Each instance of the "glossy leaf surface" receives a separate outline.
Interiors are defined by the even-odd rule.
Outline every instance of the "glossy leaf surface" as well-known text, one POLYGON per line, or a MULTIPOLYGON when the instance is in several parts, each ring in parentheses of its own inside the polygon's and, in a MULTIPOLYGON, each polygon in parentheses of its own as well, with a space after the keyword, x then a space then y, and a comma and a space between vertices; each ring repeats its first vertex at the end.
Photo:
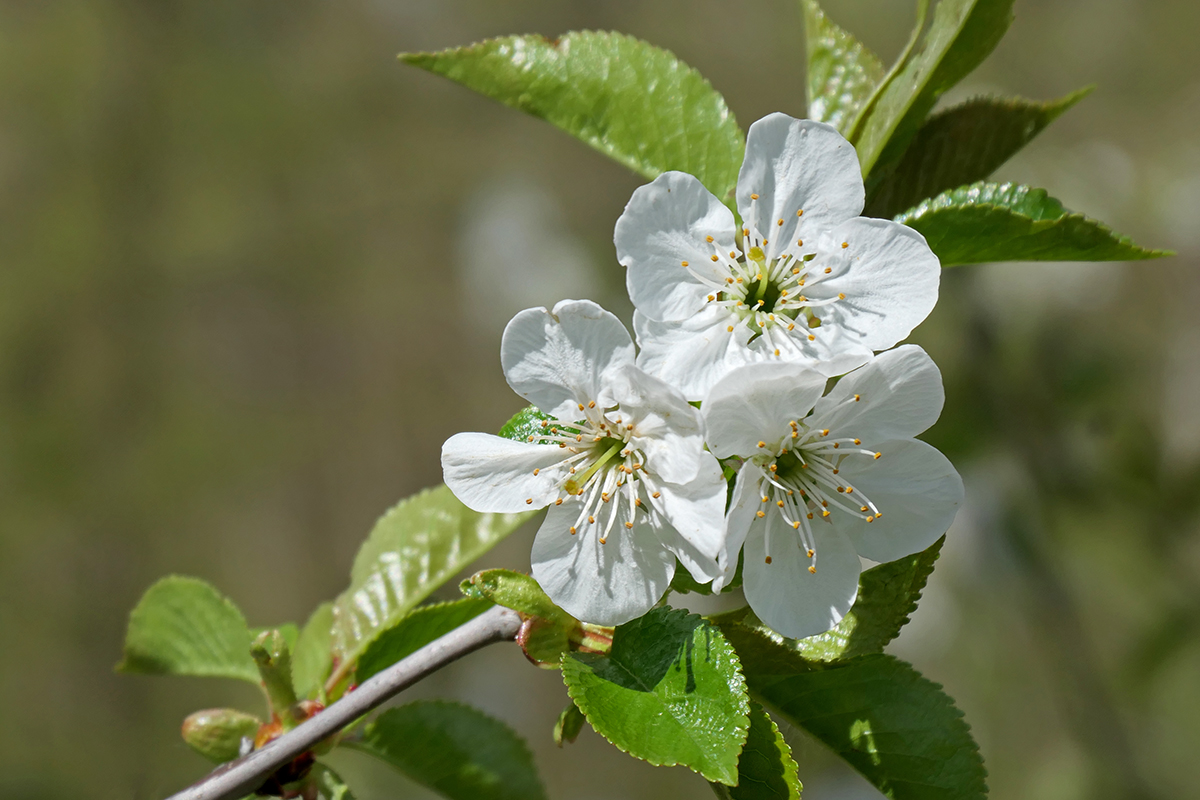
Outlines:
POLYGON ((1051 122, 1089 93, 1090 87, 1053 101, 1041 103, 1018 98, 978 97, 931 116, 921 127, 897 165, 868 188, 866 215, 888 218, 942 192, 985 179, 1027 144, 1051 122))
POLYGON ((561 665, 568 692, 594 729, 623 751, 657 766, 684 765, 714 782, 736 785, 738 756, 747 735, 749 706, 737 656, 718 629, 697 616, 661 606, 638 619, 617 627, 609 654, 567 654, 561 665))
POLYGON ((876 56, 849 33, 838 26, 829 19, 815 0, 802 0, 805 20, 806 44, 808 64, 807 77, 808 116, 812 119, 831 124, 845 135, 853 124, 861 107, 884 76, 884 66, 876 56))
POLYGON ((620 33, 586 31, 569 33, 553 41, 537 35, 503 37, 440 52, 403 54, 402 61, 449 78, 480 93, 545 120, 650 179, 668 170, 680 170, 694 175, 719 198, 727 199, 735 184, 744 149, 744 137, 721 96, 700 74, 666 51, 620 33))
POLYGON ((1115 233, 1098 221, 1067 210, 1044 190, 1016 184, 978 183, 946 192, 894 218, 922 233, 944 266, 999 261, 1086 261, 1137 260, 1161 257, 1171 253, 1139 247, 1127 237, 1115 233))
POLYGON ((474 618, 494 605, 486 600, 464 599, 457 601, 422 606, 415 609, 372 642, 359 659, 355 677, 359 683, 411 654, 417 650, 474 618))
POLYGON ((738 784, 732 787, 716 783, 709 783, 716 795, 724 800, 799 800, 802 789, 796 764, 792 757, 791 750, 775 723, 759 704, 751 702, 749 734, 738 763, 738 784))

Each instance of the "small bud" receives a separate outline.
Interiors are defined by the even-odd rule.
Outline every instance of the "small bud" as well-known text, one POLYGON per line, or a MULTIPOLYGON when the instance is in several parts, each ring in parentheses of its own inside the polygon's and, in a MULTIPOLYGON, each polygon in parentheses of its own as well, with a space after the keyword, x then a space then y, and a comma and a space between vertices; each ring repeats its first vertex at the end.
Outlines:
POLYGON ((234 709, 222 708, 197 711, 184 720, 181 732, 185 742, 203 756, 216 763, 224 763, 240 756, 243 740, 253 741, 262 723, 257 717, 234 709))

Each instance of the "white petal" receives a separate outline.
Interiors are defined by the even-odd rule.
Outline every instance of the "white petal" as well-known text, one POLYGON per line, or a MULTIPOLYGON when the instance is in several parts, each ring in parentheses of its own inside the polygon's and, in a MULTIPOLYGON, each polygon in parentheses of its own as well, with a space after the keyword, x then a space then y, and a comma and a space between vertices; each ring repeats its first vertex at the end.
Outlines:
POLYGON ((718 558, 718 563, 724 573, 714 581, 713 590, 718 591, 730 582, 736 573, 739 553, 752 527, 761 521, 756 517, 756 512, 763 507, 761 503, 761 489, 764 473, 755 463, 747 462, 742 467, 737 476, 725 522, 725 533, 723 546, 718 558))
POLYGON ((546 413, 565 419, 579 419, 578 406, 593 400, 604 405, 604 388, 612 371, 635 361, 634 349, 630 334, 615 316, 591 301, 563 300, 551 312, 543 308, 527 309, 517 314, 508 324, 502 338, 501 359, 507 381, 514 390, 546 413))
POLYGON ((669 385, 634 366, 628 366, 614 373, 611 388, 612 397, 620 406, 619 415, 625 424, 632 425, 630 444, 646 454, 646 467, 664 480, 675 483, 686 483, 696 477, 704 460, 713 458, 704 449, 703 432, 699 412, 669 385))
POLYGON ((861 565, 854 548, 848 539, 825 524, 814 524, 815 562, 809 559, 798 534, 778 513, 768 513, 765 526, 757 525, 745 545, 744 590, 749 605, 762 621, 786 638, 802 638, 824 632, 838 624, 855 602, 861 565), (764 562, 768 553, 772 559, 770 564, 764 562), (816 573, 809 572, 809 567, 815 564, 816 573))
POLYGON ((660 531, 662 541, 676 553, 694 575, 693 564, 703 558, 708 580, 716 574, 716 561, 725 539, 724 516, 727 487, 720 465, 711 454, 705 453, 698 475, 684 485, 651 480, 646 487, 661 494, 659 498, 652 498, 650 502, 682 540, 688 543, 688 551, 694 550, 696 554, 688 555, 682 550, 677 550, 678 543, 660 531))
POLYGON ((905 345, 880 354, 866 365, 846 375, 815 407, 811 423, 813 427, 830 429, 832 438, 858 437, 871 446, 880 441, 913 437, 929 428, 939 417, 944 401, 944 391, 940 371, 923 349, 914 345, 905 345))
POLYGON ((811 300, 830 299, 844 293, 845 299, 819 309, 823 327, 837 328, 841 337, 876 351, 886 349, 905 339, 914 328, 927 317, 937 302, 941 270, 940 263, 921 234, 909 227, 892 221, 859 217, 845 222, 820 237, 817 256, 809 266, 819 280, 806 286, 805 293, 811 300), (826 277, 822 277, 824 267, 834 270, 826 277))
POLYGON ((458 499, 471 509, 481 512, 512 513, 544 507, 560 496, 560 488, 569 473, 569 466, 562 464, 565 452, 555 445, 544 445, 513 441, 487 433, 458 433, 443 444, 441 460, 445 482, 458 499))
POLYGON ((864 202, 864 187, 859 163, 853 146, 830 125, 809 120, 798 120, 775 112, 753 123, 747 135, 746 153, 737 183, 737 206, 746 224, 754 222, 769 241, 766 251, 769 259, 775 259, 799 239, 815 243, 819 233, 861 213, 864 202), (752 194, 757 194, 757 215, 751 214, 752 194))
POLYGON ((653 607, 667 590, 674 573, 675 557, 662 545, 649 524, 639 523, 630 531, 621 524, 616 525, 602 546, 597 535, 585 528, 575 535, 568 533, 580 510, 579 502, 567 502, 560 506, 551 506, 534 542, 531 555, 533 576, 555 603, 580 620, 598 625, 617 625, 643 615, 653 607))
POLYGON ((707 440, 712 453, 721 459, 736 455, 747 457, 768 452, 777 452, 781 443, 790 433, 789 422, 803 420, 821 396, 827 380, 824 376, 802 365, 783 363, 764 363, 741 367, 729 373, 713 387, 702 404, 707 440))
POLYGON ((680 172, 665 172, 649 184, 637 189, 617 222, 614 237, 618 261, 627 268, 627 286, 631 300, 638 309, 653 319, 665 321, 685 320, 701 308, 711 290, 693 272, 719 284, 727 272, 722 264, 713 262, 711 256, 737 249, 734 242, 735 224, 733 214, 692 175, 680 172))
POLYGON ((830 519, 836 528, 850 537, 860 555, 878 562, 891 561, 926 549, 948 530, 964 497, 963 484, 956 470, 946 457, 932 446, 918 440, 903 439, 881 443, 878 447, 883 456, 879 459, 849 457, 842 462, 841 475, 845 482, 874 503, 882 515, 872 523, 835 510, 830 519))
POLYGON ((783 362, 802 364, 828 377, 841 375, 869 361, 874 354, 872 350, 862 345, 856 337, 846 337, 835 327, 823 325, 817 328, 810 328, 802 322, 795 324, 794 330, 788 331, 785 324, 768 327, 766 334, 752 340, 749 344, 752 361, 776 363, 783 362))
POLYGON ((732 369, 760 359, 745 346, 751 335, 748 327, 722 308, 709 305, 687 321, 676 323, 657 322, 636 310, 634 316, 634 326, 640 348, 637 363, 642 369, 677 388, 689 400, 701 400, 716 381, 732 369))

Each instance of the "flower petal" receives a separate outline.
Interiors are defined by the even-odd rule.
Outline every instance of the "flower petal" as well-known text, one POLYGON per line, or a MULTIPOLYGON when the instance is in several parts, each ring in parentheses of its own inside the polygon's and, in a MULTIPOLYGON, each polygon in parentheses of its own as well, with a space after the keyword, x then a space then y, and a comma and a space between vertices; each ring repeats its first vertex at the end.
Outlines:
POLYGON ((713 591, 718 592, 734 578, 738 562, 738 555, 753 525, 759 522, 756 513, 761 507, 761 487, 764 473, 755 463, 747 462, 742 467, 737 476, 729 508, 725 520, 725 534, 722 549, 718 556, 718 564, 724 573, 713 581, 713 591))
POLYGON ((946 532, 963 500, 964 490, 960 476, 946 457, 930 445, 914 439, 901 439, 878 444, 882 457, 877 460, 850 457, 842 461, 841 474, 846 483, 874 503, 882 515, 870 524, 850 514, 834 512, 830 518, 835 528, 849 536, 860 555, 877 562, 888 562, 926 549, 946 532))
POLYGON ((720 283, 728 271, 723 264, 712 260, 714 254, 736 251, 734 215, 691 174, 673 171, 664 173, 652 182, 637 189, 616 224, 614 238, 618 261, 627 268, 627 285, 630 297, 636 307, 652 319, 670 321, 686 320, 704 305, 705 297, 711 290, 701 278, 720 283))
POLYGON ((730 372, 713 387, 702 404, 707 441, 712 452, 718 459, 737 455, 747 457, 768 452, 775 453, 790 433, 789 422, 803 420, 821 396, 827 381, 824 376, 802 365, 785 363, 763 363, 741 367, 730 372))
POLYGON ((657 322, 636 310, 634 316, 634 326, 640 348, 637 363, 640 368, 677 388, 689 400, 701 400, 716 381, 732 369, 761 359, 745 346, 751 335, 749 328, 720 307, 708 306, 688 320, 676 323, 657 322))
POLYGON ((805 295, 814 300, 832 300, 846 296, 818 310, 824 328, 836 329, 839 337, 876 351, 887 349, 906 338, 913 329, 928 316, 937 302, 941 270, 940 263, 921 234, 909 227, 892 221, 859 217, 844 222, 819 238, 817 257, 809 263, 814 280, 806 284, 805 295))
POLYGON ((928 429, 939 417, 944 401, 944 391, 940 371, 923 349, 914 345, 904 345, 880 354, 869 363, 843 377, 827 395, 817 402, 810 425, 830 429, 832 438, 855 437, 862 439, 870 446, 885 440, 911 438, 928 429))
POLYGON ((838 624, 852 606, 856 598, 861 564, 853 546, 846 537, 825 524, 814 524, 815 560, 809 559, 797 532, 777 513, 768 513, 765 525, 757 525, 745 544, 744 591, 750 607, 763 622, 786 638, 802 638, 824 632, 838 624), (771 564, 766 563, 767 554, 771 556, 771 564), (809 566, 815 566, 815 573, 809 571, 809 566))
POLYGON ((592 401, 605 405, 604 389, 613 370, 635 362, 634 347, 629 333, 616 317, 595 303, 587 300, 565 300, 558 303, 552 313, 544 308, 527 309, 517 314, 508 324, 502 338, 501 359, 507 381, 516 392, 547 413, 565 420, 580 419, 577 406, 592 401))
POLYGON ((441 459, 445 483, 462 503, 477 512, 512 513, 544 507, 561 495, 560 488, 569 473, 569 466, 563 464, 564 452, 557 446, 517 442, 486 433, 458 433, 443 444, 441 459))
MULTIPOLYGON (((696 476, 685 484, 676 484, 648 479, 647 488, 661 495, 649 501, 679 537, 705 561, 706 581, 716 575, 716 560, 725 540, 724 515, 727 487, 720 465, 711 454, 706 453, 696 476)), ((695 556, 685 556, 671 537, 660 531, 661 540, 685 563, 694 576, 697 572, 687 560, 698 563, 695 556)))
MULTIPOLYGON (((746 153, 737 183, 737 206, 746 225, 755 224, 768 241, 765 254, 772 260, 793 247, 798 239, 815 243, 819 233, 861 213, 865 195, 860 166, 853 146, 832 126, 809 120, 799 120, 775 112, 753 123, 747 135, 746 153)), ((811 247, 802 247, 792 252, 812 252, 811 247)))
POLYGON ((584 530, 573 536, 569 532, 580 510, 579 502, 567 502, 560 506, 551 506, 534 542, 531 555, 533 576, 556 604, 580 620, 598 625, 617 625, 643 615, 653 607, 668 589, 675 567, 675 557, 661 544, 652 527, 646 523, 637 523, 631 531, 618 524, 602 546, 597 535, 584 530))
POLYGON ((697 476, 705 459, 711 460, 712 456, 704 450, 703 431, 699 413, 671 386, 634 366, 628 366, 614 373, 611 388, 612 397, 620 406, 620 416, 625 424, 632 426, 630 444, 645 453, 645 467, 663 480, 675 483, 686 483, 697 476))

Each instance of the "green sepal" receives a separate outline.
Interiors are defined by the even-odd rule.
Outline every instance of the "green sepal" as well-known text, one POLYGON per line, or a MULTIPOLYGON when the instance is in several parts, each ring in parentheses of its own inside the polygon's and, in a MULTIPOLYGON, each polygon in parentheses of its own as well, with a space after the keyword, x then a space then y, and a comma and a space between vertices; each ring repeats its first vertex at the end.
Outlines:
POLYGON ((733 786, 737 781, 737 761, 749 727, 749 703, 737 656, 720 631, 700 617, 661 606, 641 617, 616 628, 609 654, 568 653, 562 660, 563 677, 569 694, 594 729, 621 750, 657 766, 684 765, 709 780, 733 786))
POLYGON ((243 740, 248 739, 252 743, 262 723, 257 717, 235 709, 221 708, 197 711, 187 717, 182 724, 181 734, 185 742, 194 750, 206 758, 218 764, 228 762, 240 756, 243 740))
MULTIPOLYGON (((318 762, 309 773, 305 780, 306 785, 315 789, 317 800, 355 800, 354 795, 341 777, 325 764, 318 762)), ((300 797, 310 797, 302 791, 300 797)))
POLYGON ((527 442, 532 437, 536 438, 542 431, 542 421, 555 419, 551 416, 546 414, 535 406, 531 405, 522 409, 512 416, 498 432, 500 437, 516 441, 527 442))
POLYGON ((259 685, 259 674, 249 653, 251 635, 241 610, 209 584, 199 579, 180 576, 168 576, 158 581, 148 589, 130 615, 124 646, 124 659, 115 669, 123 673, 163 674, 235 678, 259 685))
POLYGON ((561 749, 565 743, 574 743, 581 731, 587 719, 573 702, 566 706, 559 716, 553 730, 553 739, 556 745, 561 749))
POLYGON ((1017 98, 979 97, 932 115, 920 128, 899 162, 891 169, 874 173, 868 186, 865 216, 889 218, 939 193, 986 179, 1054 120, 1090 93, 1094 87, 1087 87, 1054 101, 1038 102, 1017 98))
POLYGON ((750 725, 747 739, 738 762, 738 784, 732 787, 717 783, 709 783, 717 797, 723 800, 800 800, 802 788, 798 775, 798 768, 792 756, 791 749, 784 739, 777 725, 758 703, 750 702, 750 725))
POLYGON ((828 18, 815 0, 801 0, 805 19, 807 63, 808 118, 833 125, 845 135, 853 124, 860 109, 884 76, 885 68, 876 55, 828 18))
POLYGON ((909 225, 923 235, 944 266, 1001 261, 1104 261, 1152 259, 1174 254, 1168 251, 1145 249, 1135 244, 1127 237, 1115 233, 1098 221, 1067 210, 1044 190, 1010 183, 1001 184, 981 182, 943 193, 896 217, 896 221, 909 225))
POLYGON ((667 51, 617 32, 574 31, 552 41, 537 35, 503 37, 440 52, 401 54, 400 60, 455 81, 475 91, 547 121, 649 179, 672 169, 695 175, 716 197, 728 202, 734 188, 744 152, 744 137, 724 100, 701 75, 667 51))
POLYGON ((360 737, 343 740, 343 745, 379 758, 412 780, 452 800, 544 800, 545 794, 528 747, 522 739, 505 724, 469 706, 439 701, 419 701, 386 711, 365 727, 360 737))

